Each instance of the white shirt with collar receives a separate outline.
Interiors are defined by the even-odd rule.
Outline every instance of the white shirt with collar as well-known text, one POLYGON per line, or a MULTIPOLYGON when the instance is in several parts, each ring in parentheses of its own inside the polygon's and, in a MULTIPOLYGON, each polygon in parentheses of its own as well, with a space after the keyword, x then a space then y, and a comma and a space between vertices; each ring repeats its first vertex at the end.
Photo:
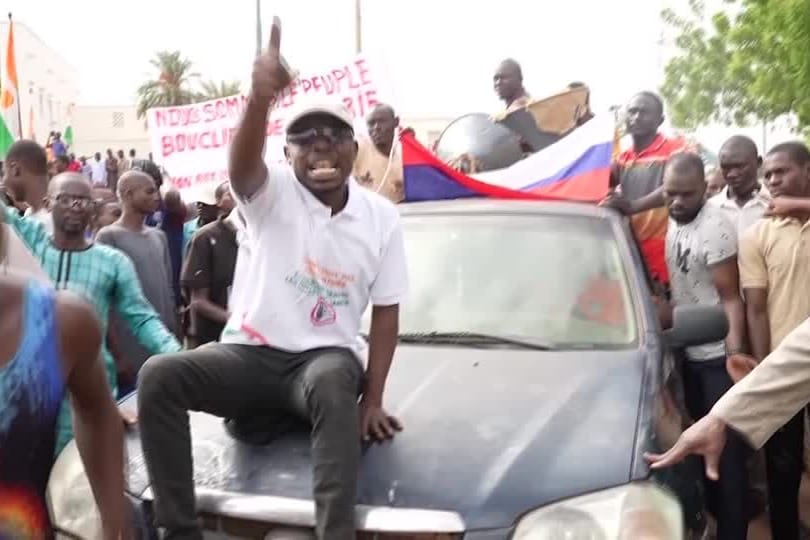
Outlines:
MULTIPOLYGON (((407 291, 408 283, 403 234, 398 211, 393 204, 381 196, 359 186, 352 176, 349 180, 349 197, 345 208, 335 215, 300 183, 288 165, 270 167, 268 182, 248 201, 234 194, 238 211, 243 216, 249 253, 247 263, 235 275, 235 282, 250 277, 250 294, 238 294, 231 316, 222 335, 221 342, 272 347, 292 352, 301 352, 322 347, 345 347, 354 351, 361 360, 365 353, 358 338, 362 316, 369 303, 382 306, 399 304, 407 291)), ((233 289, 240 290, 243 284, 235 283, 233 289)))
POLYGON ((770 200, 770 196, 765 186, 761 185, 759 189, 755 191, 751 199, 748 200, 741 208, 733 198, 729 197, 729 186, 724 187, 719 193, 708 199, 707 204, 722 210, 723 214, 735 224, 737 228, 738 238, 742 237, 742 233, 762 217, 769 206, 770 200))

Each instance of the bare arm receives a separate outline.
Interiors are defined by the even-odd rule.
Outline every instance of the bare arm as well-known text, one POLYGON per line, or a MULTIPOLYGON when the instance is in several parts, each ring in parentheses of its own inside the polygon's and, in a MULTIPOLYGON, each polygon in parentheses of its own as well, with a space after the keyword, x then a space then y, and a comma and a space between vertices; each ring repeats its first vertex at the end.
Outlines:
POLYGON ((664 207, 663 187, 659 187, 653 192, 630 203, 631 207, 631 214, 636 214, 656 208, 664 207))
POLYGON ((266 126, 271 100, 267 98, 251 93, 244 114, 238 125, 237 130, 230 148, 229 159, 229 173, 232 187, 238 195, 248 198, 259 190, 267 178, 267 167, 263 158, 266 135, 266 126))
POLYGON ((761 362, 771 351, 771 345, 770 326, 767 305, 767 289, 761 288, 745 288, 744 292, 746 304, 746 311, 748 328, 751 344, 752 354, 756 360, 761 362))
POLYGON ((57 305, 61 347, 64 360, 68 365, 67 384, 71 396, 76 441, 94 496, 102 521, 104 538, 117 540, 125 534, 126 518, 123 469, 124 465, 123 428, 116 406, 112 398, 100 354, 102 336, 100 325, 91 307, 74 295, 60 293, 57 305))
POLYGON ((267 119, 271 104, 283 89, 288 86, 291 80, 291 75, 280 54, 281 24, 276 17, 273 22, 268 49, 255 60, 252 78, 252 87, 245 111, 239 123, 231 145, 229 156, 229 173, 232 189, 239 195, 245 198, 250 198, 263 186, 267 179, 268 173, 263 157, 265 144, 267 119))
POLYGON ((191 310, 197 315, 221 324, 226 324, 229 317, 228 311, 217 305, 209 299, 209 288, 199 288, 191 290, 191 310))
POLYGON ((364 393, 364 401, 371 405, 381 407, 382 403, 385 384, 392 361, 398 338, 399 304, 390 306, 373 306, 372 310, 371 325, 369 336, 369 356, 367 372, 367 381, 364 393))
POLYGON ((729 323, 729 331, 725 341, 727 351, 731 354, 744 353, 748 350, 745 314, 745 308, 739 290, 739 282, 737 262, 737 257, 733 256, 726 260, 711 266, 711 274, 713 283, 718 292, 729 323))

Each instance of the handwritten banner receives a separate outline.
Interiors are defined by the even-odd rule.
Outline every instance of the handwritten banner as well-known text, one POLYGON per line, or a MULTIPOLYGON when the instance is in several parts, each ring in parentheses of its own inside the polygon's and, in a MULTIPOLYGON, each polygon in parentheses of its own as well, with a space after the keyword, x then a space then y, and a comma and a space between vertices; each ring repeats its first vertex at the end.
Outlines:
MULTIPOLYGON (((169 184, 178 189, 185 200, 194 201, 198 193, 212 184, 216 185, 228 179, 227 166, 227 150, 233 137, 236 125, 246 106, 247 95, 239 95, 183 106, 156 108, 147 110, 147 125, 153 157, 169 174, 169 184)), ((357 131, 364 131, 363 119, 384 97, 382 87, 365 56, 358 56, 348 63, 310 74, 302 74, 276 101, 267 123, 266 160, 270 163, 284 161, 284 126, 292 108, 301 101, 323 96, 342 100, 354 117, 357 131)))

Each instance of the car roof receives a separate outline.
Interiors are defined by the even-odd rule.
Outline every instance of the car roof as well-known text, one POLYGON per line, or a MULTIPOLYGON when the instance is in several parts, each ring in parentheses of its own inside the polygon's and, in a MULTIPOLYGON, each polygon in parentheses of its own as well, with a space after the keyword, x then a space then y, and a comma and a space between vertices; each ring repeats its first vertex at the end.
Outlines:
POLYGON ((619 214, 614 210, 593 204, 552 200, 517 200, 486 198, 468 198, 462 199, 406 203, 398 205, 401 215, 406 216, 412 215, 471 214, 544 214, 580 216, 605 219, 618 219, 619 214))

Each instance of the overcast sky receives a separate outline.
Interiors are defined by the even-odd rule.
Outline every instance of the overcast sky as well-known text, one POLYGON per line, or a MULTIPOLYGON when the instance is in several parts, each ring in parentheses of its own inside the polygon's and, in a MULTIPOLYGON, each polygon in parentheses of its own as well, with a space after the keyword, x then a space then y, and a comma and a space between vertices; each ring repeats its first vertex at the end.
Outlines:
MULTIPOLYGON (((479 0, 363 0, 363 47, 376 65, 384 65, 394 94, 393 102, 403 116, 451 116, 474 111, 491 111, 498 106, 491 87, 491 75, 500 58, 513 57, 522 63, 527 90, 535 96, 547 95, 578 79, 589 83, 596 111, 627 100, 635 91, 659 87, 664 59, 672 51, 659 45, 663 27, 659 14, 665 4, 685 5, 687 0, 479 0)), ((78 71, 81 104, 116 105, 133 102, 135 87, 151 76, 148 62, 157 50, 178 49, 191 59, 205 79, 245 79, 249 72, 255 47, 255 0, 139 0, 135 2, 100 0, 6 0, 4 6, 48 43, 57 48, 78 71)), ((265 36, 274 12, 284 20, 282 50, 290 62, 303 72, 347 60, 354 52, 354 0, 262 0, 265 36)), ((706 131, 711 140, 724 136, 727 130, 706 131)))

